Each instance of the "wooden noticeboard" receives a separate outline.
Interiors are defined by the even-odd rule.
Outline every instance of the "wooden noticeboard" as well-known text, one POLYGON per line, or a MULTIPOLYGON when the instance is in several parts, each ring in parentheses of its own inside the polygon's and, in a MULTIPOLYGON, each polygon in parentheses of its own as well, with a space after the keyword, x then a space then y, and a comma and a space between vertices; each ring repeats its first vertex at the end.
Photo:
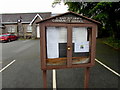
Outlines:
POLYGON ((81 15, 77 14, 73 12, 68 12, 63 14, 48 18, 37 23, 40 25, 40 34, 41 38, 40 39, 40 43, 41 69, 44 70, 56 69, 71 68, 87 67, 91 67, 94 65, 95 61, 95 55, 96 43, 97 25, 99 22, 81 15))

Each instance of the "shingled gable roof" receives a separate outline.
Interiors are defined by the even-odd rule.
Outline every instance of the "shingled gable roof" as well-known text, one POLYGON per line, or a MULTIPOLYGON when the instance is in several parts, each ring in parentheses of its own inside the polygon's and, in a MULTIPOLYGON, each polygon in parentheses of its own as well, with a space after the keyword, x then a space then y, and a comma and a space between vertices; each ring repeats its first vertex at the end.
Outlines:
POLYGON ((5 14, 1 14, 2 16, 2 23, 4 24, 17 23, 17 19, 18 21, 21 17, 23 23, 30 23, 36 16, 36 15, 41 17, 43 19, 47 19, 45 18, 51 17, 51 12, 46 12, 44 13, 17 13, 5 14))
POLYGON ((44 22, 48 20, 53 19, 57 17, 60 17, 68 14, 72 14, 80 17, 92 22, 98 24, 100 24, 100 22, 95 20, 81 15, 71 11, 67 12, 63 14, 60 14, 56 16, 51 17, 40 21, 38 22, 37 23, 37 24, 40 23, 44 22))

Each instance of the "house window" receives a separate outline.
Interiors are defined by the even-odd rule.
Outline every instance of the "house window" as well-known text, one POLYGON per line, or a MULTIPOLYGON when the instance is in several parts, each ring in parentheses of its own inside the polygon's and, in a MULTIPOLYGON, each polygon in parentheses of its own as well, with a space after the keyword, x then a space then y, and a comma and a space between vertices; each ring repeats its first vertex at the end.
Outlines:
POLYGON ((28 25, 27 30, 27 32, 32 32, 32 26, 30 25, 28 25))
POLYGON ((15 31, 15 27, 13 26, 9 26, 7 30, 8 30, 9 33, 14 33, 15 31))

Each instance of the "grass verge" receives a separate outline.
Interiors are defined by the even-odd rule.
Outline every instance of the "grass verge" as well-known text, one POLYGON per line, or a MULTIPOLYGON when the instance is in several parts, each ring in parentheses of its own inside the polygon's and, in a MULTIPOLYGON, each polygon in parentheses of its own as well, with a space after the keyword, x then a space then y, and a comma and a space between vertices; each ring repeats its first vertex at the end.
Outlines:
POLYGON ((103 39, 103 43, 104 43, 114 48, 115 49, 119 49, 120 51, 120 40, 117 40, 111 37, 106 38, 104 41, 103 39))

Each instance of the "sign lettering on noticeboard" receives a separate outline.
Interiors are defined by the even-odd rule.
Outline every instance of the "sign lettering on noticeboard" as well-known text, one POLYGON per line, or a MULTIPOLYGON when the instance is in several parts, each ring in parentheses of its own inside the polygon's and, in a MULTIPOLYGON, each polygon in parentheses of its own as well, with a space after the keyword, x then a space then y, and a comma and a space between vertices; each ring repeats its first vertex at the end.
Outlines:
POLYGON ((83 22, 82 18, 78 17, 57 17, 54 19, 52 19, 52 22, 61 22, 66 23, 64 22, 69 23, 83 23, 83 22))

